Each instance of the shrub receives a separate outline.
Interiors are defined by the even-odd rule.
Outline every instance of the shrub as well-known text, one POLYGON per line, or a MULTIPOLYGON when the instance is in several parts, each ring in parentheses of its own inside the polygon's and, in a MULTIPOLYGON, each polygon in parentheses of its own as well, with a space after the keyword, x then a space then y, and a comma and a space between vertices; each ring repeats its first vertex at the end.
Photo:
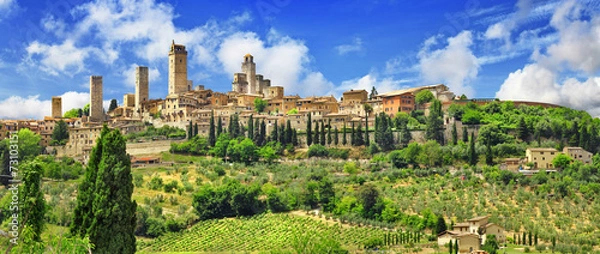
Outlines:
POLYGON ((152 190, 158 190, 162 188, 163 186, 163 179, 158 176, 154 176, 148 184, 148 188, 152 190))
POLYGON ((308 150, 308 157, 327 157, 329 152, 325 146, 318 144, 314 144, 310 146, 308 150))
POLYGON ((174 190, 178 188, 178 181, 174 180, 173 180, 169 183, 164 185, 164 191, 168 193, 170 193, 174 192, 174 190))
POLYGON ((344 172, 345 172, 352 175, 358 173, 359 169, 355 162, 348 162, 344 164, 344 172))
POLYGON ((348 159, 349 155, 349 151, 350 150, 346 149, 330 148, 328 151, 328 156, 332 158, 336 158, 345 160, 348 159))
POLYGON ((394 167, 399 168, 406 168, 408 165, 408 163, 402 152, 400 150, 397 150, 390 152, 388 156, 389 161, 391 162, 394 167))

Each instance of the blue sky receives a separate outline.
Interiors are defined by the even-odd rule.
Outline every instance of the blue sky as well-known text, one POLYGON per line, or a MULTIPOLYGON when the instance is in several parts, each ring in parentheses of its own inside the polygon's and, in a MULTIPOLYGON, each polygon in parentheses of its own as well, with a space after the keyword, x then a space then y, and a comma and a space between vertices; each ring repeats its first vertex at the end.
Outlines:
POLYGON ((63 95, 63 111, 84 105, 89 99, 89 75, 104 76, 104 100, 116 99, 121 103, 123 93, 134 93, 134 68, 138 65, 150 67, 150 97, 163 99, 167 93, 168 48, 172 40, 188 46, 188 78, 215 91, 230 91, 233 72, 239 72, 243 54, 254 54, 258 71, 272 80, 272 85, 284 86, 287 94, 340 96, 343 91, 351 89, 369 89, 374 86, 381 92, 415 86, 444 83, 456 93, 477 97, 541 101, 587 110, 595 116, 600 113, 600 70, 600 2, 591 0, 573 1, 538 1, 534 0, 502 1, 467 0, 455 1, 429 0, 387 0, 312 1, 286 0, 207 1, 109 0, 85 1, 75 0, 41 1, 0 0, 0 32, 4 39, 0 41, 0 118, 39 118, 50 113, 50 97, 63 95))

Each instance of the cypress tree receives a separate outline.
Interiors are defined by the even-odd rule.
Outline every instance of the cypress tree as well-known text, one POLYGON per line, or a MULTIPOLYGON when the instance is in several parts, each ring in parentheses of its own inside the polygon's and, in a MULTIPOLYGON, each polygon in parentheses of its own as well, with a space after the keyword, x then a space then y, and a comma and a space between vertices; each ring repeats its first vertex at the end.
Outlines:
POLYGON ((307 125, 306 130, 307 146, 309 146, 311 145, 313 141, 312 140, 312 124, 311 119, 311 115, 310 111, 307 115, 307 125))
POLYGON ((524 245, 526 245, 526 232, 523 232, 522 234, 521 243, 524 245))
POLYGON ((534 238, 534 245, 537 246, 538 244, 538 233, 535 233, 534 238))
POLYGON ((249 117, 248 124, 247 122, 248 128, 248 133, 247 137, 252 140, 254 140, 254 125, 252 113, 249 117))
POLYGON ((336 125, 334 128, 334 141, 333 141, 335 146, 338 146, 339 143, 338 130, 336 125))
POLYGON ((368 119, 368 113, 365 118, 365 133, 364 144, 367 146, 371 145, 370 144, 369 134, 368 119))
POLYGON ((325 123, 322 119, 321 121, 320 137, 319 140, 321 145, 325 146, 326 142, 326 136, 325 127, 325 123))
POLYGON ((412 136, 409 130, 408 129, 407 123, 402 123, 400 126, 400 139, 399 143, 403 146, 401 147, 406 147, 412 138, 412 136))
POLYGON ((448 244, 449 248, 449 254, 453 254, 454 250, 453 245, 453 243, 451 239, 448 244))
POLYGON ((292 139, 292 143, 294 146, 298 146, 299 142, 298 144, 297 132, 296 129, 292 129, 293 133, 292 139))
POLYGON ((342 132, 342 145, 345 145, 343 146, 347 145, 347 139, 346 124, 344 120, 344 124, 342 132))
POLYGON ((455 240, 454 248, 455 248, 454 250, 455 254, 458 254, 459 252, 459 247, 458 240, 459 239, 455 240))
POLYGON ((313 139, 314 144, 320 144, 319 139, 320 135, 319 134, 319 123, 317 120, 315 123, 315 127, 313 139))
POLYGON ((361 146, 365 144, 364 137, 363 138, 362 124, 359 123, 358 127, 357 128, 355 140, 356 146, 361 146))
POLYGON ((285 138, 286 145, 287 144, 293 143, 293 131, 291 125, 291 121, 288 119, 286 123, 285 138))
POLYGON ((331 121, 329 118, 328 125, 327 140, 327 144, 330 145, 331 145, 333 141, 332 138, 332 134, 331 121))
POLYGON ((211 110, 211 114, 209 126, 209 134, 208 141, 211 147, 215 145, 216 141, 215 125, 214 116, 214 112, 215 111, 211 110))
POLYGON ((199 132, 198 128, 198 124, 196 123, 194 124, 194 128, 193 135, 194 137, 198 135, 198 130, 199 132))
POLYGON ((33 233, 33 239, 26 239, 41 242, 41 234, 45 225, 45 215, 47 208, 43 193, 41 189, 43 167, 36 161, 25 164, 22 168, 22 184, 20 187, 19 195, 20 199, 20 206, 18 210, 20 219, 24 220, 26 219, 24 227, 27 228, 31 228, 33 233))
POLYGON ((473 166, 477 164, 477 154, 475 148, 474 132, 471 133, 471 139, 470 137, 469 144, 468 155, 469 165, 473 166))
POLYGON ((493 152, 491 146, 489 139, 486 145, 486 164, 489 165, 493 165, 493 152))
POLYGON ((235 138, 234 134, 233 123, 233 115, 230 115, 229 118, 228 125, 227 129, 229 133, 229 137, 231 138, 235 138))
POLYGON ((188 130, 188 134, 187 132, 188 136, 187 139, 190 140, 192 139, 193 135, 193 128, 192 121, 190 121, 189 123, 188 130))
POLYGON ((223 118, 219 117, 218 118, 216 129, 216 137, 217 137, 223 132, 222 119, 223 118))
POLYGON ((52 133, 51 140, 52 138, 52 143, 58 145, 63 144, 67 143, 66 142, 69 138, 68 127, 65 121, 61 120, 57 122, 55 127, 52 133))
POLYGON ((260 128, 259 143, 258 145, 261 146, 265 145, 266 137, 266 124, 264 120, 264 118, 261 122, 260 128))
POLYGON ((352 146, 355 146, 356 144, 355 129, 354 122, 352 122, 351 137, 351 138, 350 142, 352 146))
POLYGON ((271 136, 269 138, 270 141, 273 141, 278 142, 278 122, 276 119, 275 122, 273 126, 273 128, 271 132, 271 136))
MULTIPOLYGON (((89 220, 89 226, 84 224, 74 225, 74 231, 82 236, 89 235, 90 241, 94 246, 94 253, 136 253, 136 239, 134 235, 136 224, 136 203, 132 200, 133 186, 130 159, 126 151, 125 139, 118 130, 109 131, 105 125, 98 144, 92 152, 93 156, 99 156, 94 158, 90 157, 90 161, 100 161, 97 165, 97 175, 95 179, 86 178, 82 184, 91 187, 87 192, 85 191, 78 194, 76 211, 89 211, 89 214, 75 213, 73 223, 89 220), (91 206, 82 209, 80 208, 91 199, 91 206), (88 198, 81 195, 89 195, 88 198)), ((96 166, 86 169, 86 177, 89 172, 96 166)))
POLYGON ((452 143, 453 145, 457 145, 458 138, 457 137, 457 131, 456 122, 454 122, 452 129, 451 135, 452 141, 452 143))
POLYGON ((528 141, 529 134, 529 130, 524 117, 521 117, 517 128, 517 138, 518 138, 526 142, 528 141))
POLYGON ((279 128, 278 134, 279 136, 279 141, 284 147, 287 143, 286 140, 285 125, 282 123, 279 128))
POLYGON ((259 143, 260 131, 260 127, 261 127, 259 119, 256 119, 254 123, 254 127, 253 136, 254 136, 253 140, 256 145, 260 145, 259 143))
POLYGON ((464 143, 467 143, 468 141, 469 135, 468 137, 468 132, 467 127, 462 127, 462 139, 464 143))
POLYGON ((531 246, 532 246, 532 235, 531 231, 529 231, 528 236, 528 245, 531 246))

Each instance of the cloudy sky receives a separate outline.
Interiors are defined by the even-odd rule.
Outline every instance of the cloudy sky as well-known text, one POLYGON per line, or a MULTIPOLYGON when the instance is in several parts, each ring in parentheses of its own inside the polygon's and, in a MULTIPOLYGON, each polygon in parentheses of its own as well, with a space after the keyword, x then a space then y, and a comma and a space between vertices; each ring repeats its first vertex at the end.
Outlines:
POLYGON ((522 0, 516 1, 485 0, 350 0, 328 1, 304 0, 188 1, 130 0, 98 0, 94 1, 70 0, 42 1, 0 0, 0 88, 0 118, 39 118, 50 113, 51 96, 63 96, 63 111, 85 105, 89 99, 89 75, 104 76, 104 100, 117 99, 121 104, 123 93, 134 93, 134 68, 139 65, 150 67, 150 96, 156 99, 167 95, 168 52, 171 41, 186 45, 188 50, 188 78, 215 91, 230 91, 233 72, 239 72, 243 54, 252 53, 259 73, 272 80, 272 85, 284 86, 287 94, 297 94, 302 96, 334 94, 337 98, 347 89, 369 89, 374 85, 379 92, 444 82, 457 94, 465 94, 470 97, 541 101, 587 110, 595 117, 600 114, 600 2, 591 0, 553 1, 522 0))

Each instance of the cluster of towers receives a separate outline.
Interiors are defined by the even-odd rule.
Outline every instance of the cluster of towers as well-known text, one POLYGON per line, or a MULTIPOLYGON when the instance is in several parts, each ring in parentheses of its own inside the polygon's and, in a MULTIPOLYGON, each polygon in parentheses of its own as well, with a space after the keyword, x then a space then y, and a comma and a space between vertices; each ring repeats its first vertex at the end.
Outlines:
POLYGON ((256 73, 256 65, 253 60, 253 56, 250 54, 246 54, 244 57, 244 62, 242 62, 242 73, 234 73, 234 78, 232 84, 232 91, 240 93, 255 94, 264 94, 267 88, 271 86, 271 83, 269 79, 264 79, 262 75, 256 73))

